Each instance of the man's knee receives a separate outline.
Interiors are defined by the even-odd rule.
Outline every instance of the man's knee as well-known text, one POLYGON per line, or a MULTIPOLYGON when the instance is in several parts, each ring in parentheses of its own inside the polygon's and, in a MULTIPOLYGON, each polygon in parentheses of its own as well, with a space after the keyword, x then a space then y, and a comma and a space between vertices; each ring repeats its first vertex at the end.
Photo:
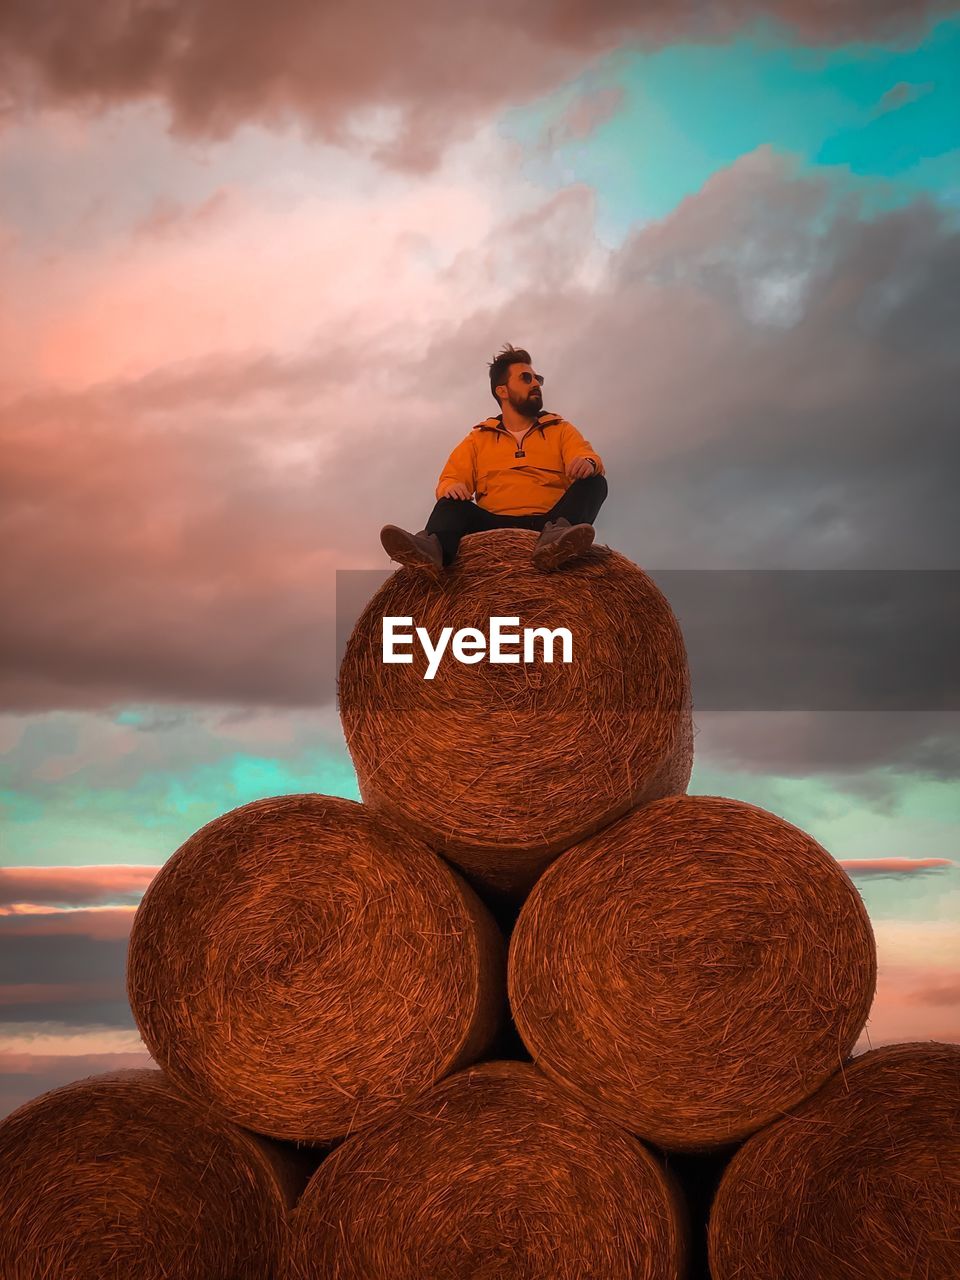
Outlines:
POLYGON ((607 496, 608 484, 604 475, 593 475, 574 481, 564 496, 556 505, 554 511, 581 522, 593 522, 607 496))
POLYGON ((601 494, 606 496, 608 487, 606 477, 601 474, 595 474, 590 476, 581 478, 571 483, 571 489, 575 486, 579 492, 595 494, 601 494))
POLYGON ((449 498, 437 499, 426 526, 427 532, 438 532, 443 529, 463 533, 475 531, 482 520, 479 508, 472 501, 449 498))
POLYGON ((577 487, 577 491, 592 503, 601 504, 608 495, 608 485, 605 475, 593 475, 574 482, 577 487))
POLYGON ((433 509, 435 514, 451 515, 455 518, 470 518, 477 510, 476 506, 472 501, 449 498, 442 498, 437 500, 433 509))

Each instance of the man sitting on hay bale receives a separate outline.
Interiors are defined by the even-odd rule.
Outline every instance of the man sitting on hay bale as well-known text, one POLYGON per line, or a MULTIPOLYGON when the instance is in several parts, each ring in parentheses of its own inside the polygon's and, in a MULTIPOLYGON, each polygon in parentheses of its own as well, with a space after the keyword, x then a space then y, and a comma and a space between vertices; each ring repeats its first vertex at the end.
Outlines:
POLYGON ((381 542, 389 557, 402 565, 439 569, 448 567, 456 557, 460 539, 466 534, 501 528, 527 528, 541 533, 531 553, 534 566, 547 572, 588 549, 594 540, 593 522, 608 492, 602 460, 572 423, 542 408, 543 377, 532 370, 528 351, 508 345, 489 364, 491 390, 502 412, 476 425, 452 452, 436 485, 436 504, 423 531, 413 534, 389 524, 381 530, 381 542))

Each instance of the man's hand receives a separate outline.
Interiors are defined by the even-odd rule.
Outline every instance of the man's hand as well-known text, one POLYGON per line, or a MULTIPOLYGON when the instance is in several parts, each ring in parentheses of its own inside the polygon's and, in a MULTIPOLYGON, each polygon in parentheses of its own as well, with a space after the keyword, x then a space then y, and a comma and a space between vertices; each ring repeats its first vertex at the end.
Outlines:
POLYGON ((567 468, 567 475, 571 478, 575 480, 588 477, 595 474, 595 467, 591 458, 585 455, 580 455, 571 460, 567 468))
POLYGON ((441 498, 450 498, 460 500, 470 500, 472 496, 464 482, 457 482, 447 487, 441 494, 441 498))

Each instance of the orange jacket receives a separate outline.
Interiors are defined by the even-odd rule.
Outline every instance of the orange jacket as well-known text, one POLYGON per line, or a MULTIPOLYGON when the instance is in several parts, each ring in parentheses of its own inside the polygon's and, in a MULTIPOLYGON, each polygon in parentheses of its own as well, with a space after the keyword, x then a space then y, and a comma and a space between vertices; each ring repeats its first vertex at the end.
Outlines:
POLYGON ((597 474, 605 474, 602 460, 574 425, 556 414, 541 410, 518 444, 516 438, 504 428, 501 414, 477 424, 452 452, 440 476, 435 492, 438 499, 446 487, 455 482, 465 483, 481 508, 500 515, 538 514, 549 511, 573 482, 566 473, 567 467, 576 456, 586 456, 594 461, 597 474))

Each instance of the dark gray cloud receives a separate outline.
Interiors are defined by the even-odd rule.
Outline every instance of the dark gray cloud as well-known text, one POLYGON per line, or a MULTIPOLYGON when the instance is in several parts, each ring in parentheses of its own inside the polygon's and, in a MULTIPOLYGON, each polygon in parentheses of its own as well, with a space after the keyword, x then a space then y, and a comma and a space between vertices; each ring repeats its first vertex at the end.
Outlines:
MULTIPOLYGON (((57 935, 82 937, 104 941, 127 941, 134 913, 128 908, 118 907, 98 908, 92 909, 76 909, 63 911, 17 912, 0 916, 0 936, 13 939, 27 937, 43 938, 57 935)), ((8 868, 9 872, 43 870, 45 868, 8 868)))
POLYGON ((703 710, 745 710, 960 711, 960 680, 955 659, 960 647, 960 570, 668 570, 653 575, 681 621, 690 661, 695 706, 703 710))
POLYGON ((696 758, 732 772, 743 770, 757 774, 772 771, 787 777, 808 777, 814 774, 844 777, 844 785, 869 801, 884 805, 890 800, 892 784, 887 774, 908 774, 946 781, 960 778, 960 713, 870 712, 707 712, 694 710, 696 758), (885 771, 872 776, 870 770, 885 771))
POLYGON ((520 7, 495 0, 476 6, 452 7, 437 0, 416 0, 400 8, 383 0, 344 6, 319 6, 288 0, 264 6, 249 0, 167 0, 160 4, 102 0, 94 6, 36 4, 28 0, 8 0, 0 10, 0 81, 5 87, 8 114, 37 103, 72 104, 95 110, 142 99, 157 99, 168 107, 175 131, 188 136, 225 137, 247 120, 280 127, 296 120, 325 141, 348 144, 358 137, 356 114, 376 110, 399 113, 394 135, 377 143, 377 154, 389 164, 422 172, 436 164, 446 144, 508 105, 532 100, 576 76, 604 54, 627 42, 651 49, 679 41, 724 42, 760 17, 779 22, 787 36, 815 44, 863 39, 891 40, 919 34, 929 20, 953 7, 945 0, 852 0, 841 7, 830 0, 740 0, 722 5, 576 1, 560 6, 541 0, 520 7))
POLYGON ((0 984, 47 983, 62 983, 67 975, 81 974, 85 982, 113 982, 126 973, 127 940, 102 940, 79 936, 11 936, 0 931, 0 984))
MULTIPOLYGON (((126 964, 128 945, 127 937, 106 939, 67 933, 26 934, 20 927, 26 918, 0 917, 0 1024, 52 1024, 66 1029, 126 1028, 136 1030, 126 993, 126 964)), ((56 915, 45 917, 56 922, 56 915)))
POLYGON ((617 277, 617 302, 659 293, 666 336, 657 332, 647 305, 633 323, 621 318, 635 339, 636 425, 617 434, 611 449, 611 494, 630 492, 631 503, 620 503, 615 527, 621 539, 642 540, 643 563, 657 567, 956 568, 960 510, 954 492, 960 449, 951 406, 960 323, 960 238, 941 213, 922 202, 869 223, 838 215, 825 234, 812 231, 819 213, 815 183, 775 180, 777 160, 761 166, 756 155, 740 181, 729 170, 652 234, 640 233, 624 251, 617 277), (643 440, 658 440, 666 428, 675 446, 652 457, 643 440), (676 390, 671 408, 664 410, 663 365, 668 365, 676 390), (657 408, 652 422, 644 402, 657 408))
POLYGON ((906 858, 883 858, 881 859, 866 859, 842 860, 840 864, 852 879, 867 878, 872 880, 889 878, 914 880, 919 877, 941 877, 949 874, 956 864, 951 859, 933 858, 912 859, 906 858))
POLYGON ((64 1028, 90 1030, 99 1028, 136 1030, 136 1025, 125 994, 123 980, 118 980, 118 995, 113 999, 87 999, 80 997, 69 1000, 56 1000, 0 1002, 0 1023, 54 1023, 64 1028))

